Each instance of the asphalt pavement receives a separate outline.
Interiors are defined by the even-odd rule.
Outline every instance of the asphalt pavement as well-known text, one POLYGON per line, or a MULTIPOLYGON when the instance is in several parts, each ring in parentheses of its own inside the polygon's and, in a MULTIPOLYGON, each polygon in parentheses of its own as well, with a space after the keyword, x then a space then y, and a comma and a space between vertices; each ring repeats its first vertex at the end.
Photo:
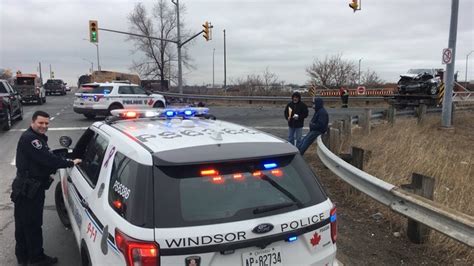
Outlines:
MULTIPOLYGON (((15 162, 16 146, 21 133, 28 128, 34 111, 41 110, 48 112, 51 116, 50 129, 47 133, 50 149, 61 148, 58 141, 60 136, 66 135, 71 137, 74 143, 78 140, 85 128, 92 124, 95 120, 88 120, 84 116, 74 113, 72 108, 73 98, 73 93, 69 92, 66 96, 48 96, 45 105, 24 105, 24 121, 17 121, 9 132, 0 131, 0 257, 0 265, 15 265, 16 261, 14 253, 14 228, 13 205, 9 198, 11 191, 11 184, 16 172, 15 162)), ((249 106, 224 106, 210 107, 210 112, 220 119, 256 128, 282 138, 287 138, 287 124, 284 118, 282 106, 249 106)), ((59 265, 80 265, 80 255, 72 232, 63 227, 56 213, 54 201, 54 194, 55 182, 46 194, 43 231, 45 253, 59 258, 59 265)), ((331 121, 341 118, 348 113, 355 115, 363 113, 363 108, 345 109, 328 108, 329 115, 331 121)), ((311 109, 308 119, 312 117, 314 111, 311 109)), ((309 123, 307 119, 305 126, 309 123)))

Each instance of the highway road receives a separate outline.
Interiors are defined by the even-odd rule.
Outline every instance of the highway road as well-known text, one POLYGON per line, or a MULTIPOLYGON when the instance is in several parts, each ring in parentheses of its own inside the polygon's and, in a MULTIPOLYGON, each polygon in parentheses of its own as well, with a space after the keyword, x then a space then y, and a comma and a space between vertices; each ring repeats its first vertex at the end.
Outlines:
MULTIPOLYGON (((14 254, 14 228, 13 205, 9 197, 11 190, 11 183, 15 175, 16 170, 14 161, 17 142, 22 132, 28 128, 34 110, 44 110, 51 115, 50 129, 47 134, 49 138, 49 145, 52 149, 60 147, 58 142, 59 136, 68 135, 73 139, 73 146, 82 133, 93 121, 87 119, 81 115, 74 113, 72 109, 73 94, 69 92, 67 96, 48 96, 47 103, 41 106, 29 105, 24 105, 24 120, 15 123, 9 132, 0 132, 0 210, 0 265, 16 265, 16 260, 14 254)), ((47 192, 45 204, 43 233, 45 253, 59 257, 59 265, 80 265, 80 256, 72 232, 67 230, 61 225, 55 209, 53 189, 47 192)), ((270 133, 282 138, 286 138, 287 130, 287 124, 283 117, 283 107, 253 106, 238 107, 226 106, 211 107, 210 112, 218 117, 217 118, 253 127, 270 133)), ((331 120, 336 119, 348 113, 356 114, 361 113, 363 109, 338 109, 328 108, 331 120)), ((309 119, 313 114, 313 110, 311 110, 309 119)), ((54 189, 56 183, 50 187, 54 189)))

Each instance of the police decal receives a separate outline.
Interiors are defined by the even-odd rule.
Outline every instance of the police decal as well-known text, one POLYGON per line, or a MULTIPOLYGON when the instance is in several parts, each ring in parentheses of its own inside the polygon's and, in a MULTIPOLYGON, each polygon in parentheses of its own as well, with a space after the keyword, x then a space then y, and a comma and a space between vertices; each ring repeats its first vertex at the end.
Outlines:
POLYGON ((40 140, 36 139, 31 142, 31 143, 34 148, 38 149, 38 150, 42 148, 42 144, 40 140))

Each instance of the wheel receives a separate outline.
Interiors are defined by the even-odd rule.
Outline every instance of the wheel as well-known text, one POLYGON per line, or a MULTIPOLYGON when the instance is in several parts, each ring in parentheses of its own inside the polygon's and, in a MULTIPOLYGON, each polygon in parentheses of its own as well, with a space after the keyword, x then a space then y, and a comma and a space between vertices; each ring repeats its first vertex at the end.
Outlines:
POLYGON ((59 218, 61 222, 66 228, 70 229, 71 227, 71 223, 68 216, 66 207, 64 201, 62 190, 61 182, 59 182, 56 187, 55 190, 55 200, 56 210, 58 214, 59 218))
POLYGON ((84 116, 88 119, 93 119, 97 116, 94 114, 84 114, 84 116))
POLYGON ((3 128, 3 130, 7 131, 11 129, 12 125, 12 120, 10 111, 7 106, 6 111, 6 119, 7 119, 5 124, 3 128))
POLYGON ((436 95, 438 92, 438 88, 437 86, 433 86, 429 88, 428 93, 428 94, 432 95, 436 95))
POLYGON ((154 104, 153 108, 164 108, 164 103, 162 101, 158 101, 154 104))
POLYGON ((113 104, 109 107, 108 111, 108 115, 111 115, 111 111, 114 110, 119 109, 123 109, 123 107, 118 104, 113 104))
POLYGON ((21 104, 20 109, 20 111, 19 115, 17 119, 20 121, 23 120, 23 107, 21 104))

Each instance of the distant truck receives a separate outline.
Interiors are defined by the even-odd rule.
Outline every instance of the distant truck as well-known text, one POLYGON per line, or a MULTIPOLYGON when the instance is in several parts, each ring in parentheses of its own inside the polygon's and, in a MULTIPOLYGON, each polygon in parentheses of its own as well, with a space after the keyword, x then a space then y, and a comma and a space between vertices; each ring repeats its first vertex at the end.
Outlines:
POLYGON ((66 85, 67 85, 63 80, 59 79, 48 79, 44 86, 46 91, 47 96, 48 95, 57 94, 62 95, 66 95, 66 85))
POLYGON ((30 102, 34 102, 41 105, 46 102, 46 93, 44 88, 42 85, 41 79, 35 74, 22 74, 19 71, 14 79, 14 86, 15 90, 19 92, 23 103, 30 102))
POLYGON ((100 83, 120 81, 127 81, 131 83, 132 84, 140 85, 141 81, 138 75, 118 72, 112 71, 94 71, 92 74, 88 75, 83 75, 79 77, 78 83, 78 87, 79 87, 83 84, 90 83, 95 83, 93 82, 100 83))

